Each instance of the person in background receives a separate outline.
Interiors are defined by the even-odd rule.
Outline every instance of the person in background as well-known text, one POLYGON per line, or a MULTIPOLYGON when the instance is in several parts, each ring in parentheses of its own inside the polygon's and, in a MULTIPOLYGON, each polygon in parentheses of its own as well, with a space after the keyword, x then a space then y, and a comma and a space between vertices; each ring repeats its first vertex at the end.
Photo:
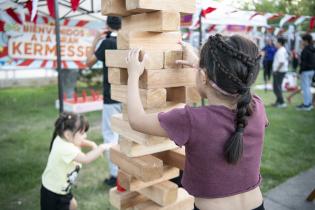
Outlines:
POLYGON ((267 44, 266 45, 262 50, 264 55, 263 60, 264 76, 265 86, 270 81, 272 72, 272 66, 274 58, 275 52, 276 54, 277 49, 274 44, 272 39, 271 38, 267 40, 267 44))
POLYGON ((55 122, 55 127, 50 145, 48 162, 42 176, 42 184, 40 194, 40 202, 41 210, 77 210, 77 202, 72 194, 71 189, 77 178, 82 165, 90 163, 102 155, 105 150, 109 149, 109 145, 102 144, 98 145, 92 141, 88 140, 86 133, 89 128, 89 124, 87 120, 84 116, 70 112, 62 112, 55 122), (82 147, 87 147, 91 150, 87 153, 80 152, 82 147))
MULTIPOLYGON (((121 18, 113 16, 108 16, 107 21, 107 29, 102 32, 97 34, 92 44, 91 50, 88 52, 86 64, 88 67, 92 67, 99 59, 103 64, 103 95, 104 103, 102 117, 102 131, 104 143, 112 143, 114 144, 118 142, 119 135, 111 130, 111 125, 110 120, 112 115, 119 113, 121 113, 121 104, 116 101, 111 99, 111 94, 110 90, 111 88, 110 84, 108 80, 108 68, 105 63, 105 50, 110 49, 117 49, 117 41, 116 39, 118 30, 120 30, 121 26, 121 18), (103 40, 97 50, 96 47, 100 40, 103 40)), ((112 163, 109 158, 108 152, 106 156, 109 163, 109 178, 104 179, 104 184, 111 186, 116 186, 116 179, 118 171, 117 166, 112 163)))
POLYGON ((285 108, 288 106, 287 105, 284 100, 282 90, 282 83, 285 76, 286 72, 288 72, 288 55, 287 51, 284 46, 285 44, 285 40, 283 37, 279 37, 276 44, 277 50, 276 54, 275 54, 273 63, 272 67, 273 73, 273 90, 276 97, 276 101, 273 105, 274 107, 281 108, 285 108))
POLYGON ((313 40, 311 35, 310 34, 306 34, 302 36, 302 41, 303 49, 301 54, 300 73, 302 94, 303 94, 303 103, 297 106, 297 110, 300 110, 309 111, 313 109, 312 100, 311 86, 313 77, 314 77, 315 67, 315 49, 313 45, 313 40))

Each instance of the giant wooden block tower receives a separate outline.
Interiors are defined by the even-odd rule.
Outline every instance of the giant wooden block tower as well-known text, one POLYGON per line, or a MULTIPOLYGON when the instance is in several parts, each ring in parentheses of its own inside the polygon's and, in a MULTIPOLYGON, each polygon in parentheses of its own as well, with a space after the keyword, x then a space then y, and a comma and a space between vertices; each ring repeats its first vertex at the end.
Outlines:
POLYGON ((105 55, 106 64, 109 68, 109 81, 111 85, 111 95, 113 99, 123 103, 123 113, 112 118, 112 129, 120 135, 119 145, 111 149, 110 154, 111 161, 119 167, 118 179, 121 186, 127 190, 123 192, 119 192, 116 187, 110 190, 110 201, 113 206, 118 209, 153 210, 189 210, 193 209, 194 199, 184 190, 168 180, 179 176, 179 169, 183 169, 185 154, 184 150, 178 148, 170 139, 145 134, 133 130, 128 123, 127 106, 127 80, 128 76, 125 59, 130 49, 135 48, 140 48, 149 56, 146 61, 144 74, 140 78, 139 86, 141 99, 146 112, 153 112, 166 111, 175 107, 181 106, 185 103, 199 102, 200 98, 194 86, 195 82, 195 71, 175 64, 175 60, 183 59, 184 55, 178 42, 181 38, 180 30, 180 13, 193 13, 195 9, 195 0, 102 0, 102 15, 109 15, 122 16, 122 30, 118 33, 117 42, 118 50, 106 50, 105 55))

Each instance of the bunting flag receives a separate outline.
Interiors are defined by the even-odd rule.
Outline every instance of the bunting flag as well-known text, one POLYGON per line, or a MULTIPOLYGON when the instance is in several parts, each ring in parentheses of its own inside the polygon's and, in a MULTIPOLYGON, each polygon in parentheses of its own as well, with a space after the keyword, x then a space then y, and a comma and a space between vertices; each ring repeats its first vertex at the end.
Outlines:
POLYGON ((31 21, 34 21, 35 17, 37 14, 37 12, 38 0, 29 0, 32 1, 32 8, 31 17, 31 21))
POLYGON ((47 5, 49 13, 51 17, 55 17, 55 11, 54 4, 54 0, 45 0, 47 1, 47 5))
POLYGON ((19 17, 15 12, 13 8, 10 8, 6 9, 7 14, 16 22, 19 24, 22 24, 22 22, 19 17))
MULTIPOLYGON (((36 23, 37 17, 37 5, 35 5, 36 7, 36 11, 34 11, 34 16, 32 20, 33 10, 33 2, 32 0, 28 0, 25 4, 25 9, 26 7, 29 13, 29 15, 26 15, 26 21, 30 21, 36 23)), ((39 0, 34 0, 37 1, 39 0)))
POLYGON ((18 5, 16 9, 16 10, 20 17, 23 24, 25 21, 25 16, 24 7, 22 5, 18 5))
POLYGON ((280 21, 279 26, 282 27, 283 27, 284 24, 290 20, 293 16, 294 15, 290 15, 286 14, 280 21))
POLYGON ((217 25, 212 25, 208 28, 207 32, 211 32, 215 30, 216 26, 217 25))
POLYGON ((313 16, 312 18, 311 16, 309 28, 311 31, 314 29, 315 23, 315 16, 313 16))
POLYGON ((280 17, 282 15, 279 14, 267 13, 263 16, 268 20, 272 20, 280 17))
POLYGON ((257 12, 255 13, 251 16, 250 16, 249 20, 251 20, 255 17, 259 15, 263 15, 261 14, 263 13, 257 12))
POLYGON ((304 16, 300 16, 299 19, 298 17, 294 23, 294 25, 299 25, 303 22, 305 21, 306 17, 304 16))
POLYGON ((72 11, 76 11, 78 9, 80 2, 80 0, 71 0, 71 5, 72 11))
POLYGON ((204 17, 208 14, 216 10, 218 8, 208 7, 207 9, 203 9, 201 12, 201 16, 204 17))

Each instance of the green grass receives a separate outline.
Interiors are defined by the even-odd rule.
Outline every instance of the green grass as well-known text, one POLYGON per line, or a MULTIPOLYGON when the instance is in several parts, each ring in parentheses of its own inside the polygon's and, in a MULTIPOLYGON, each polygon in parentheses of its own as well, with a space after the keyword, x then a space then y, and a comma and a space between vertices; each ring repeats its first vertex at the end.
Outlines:
MULTIPOLYGON (((47 160, 49 144, 54 121, 58 113, 54 106, 54 101, 57 95, 57 90, 55 86, 35 88, 16 88, 0 90, 0 179, 0 210, 32 210, 39 209, 39 191, 41 180, 41 176, 47 160)), ((266 134, 261 170, 263 178, 262 190, 265 192, 289 178, 313 166, 315 161, 315 128, 315 111, 309 112, 297 112, 293 107, 302 100, 298 95, 294 100, 294 104, 285 110, 266 107, 270 124, 266 134)), ((78 181, 78 186, 73 190, 81 210, 98 210, 111 209, 108 200, 108 189, 102 185, 102 181, 107 175, 107 162, 101 158, 89 165, 85 165, 81 171, 78 181)), ((93 127, 89 133, 89 137, 98 143, 102 142, 100 128, 101 116, 100 112, 86 114, 93 127)), ((266 104, 273 102, 274 98, 272 92, 256 91, 263 98, 266 104)))

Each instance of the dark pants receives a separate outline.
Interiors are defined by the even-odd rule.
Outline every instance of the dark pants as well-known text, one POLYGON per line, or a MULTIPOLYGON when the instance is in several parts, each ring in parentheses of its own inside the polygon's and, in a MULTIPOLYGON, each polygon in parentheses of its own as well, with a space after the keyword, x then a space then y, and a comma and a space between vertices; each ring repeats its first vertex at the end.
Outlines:
POLYGON ((41 210, 69 210, 70 206, 70 203, 73 197, 74 196, 70 193, 65 195, 61 195, 54 193, 42 186, 41 188, 40 197, 40 202, 41 210))
POLYGON ((284 102, 282 91, 282 84, 284 77, 286 73, 284 72, 274 72, 273 75, 273 90, 276 97, 276 103, 279 104, 283 104, 284 102))
POLYGON ((266 82, 270 80, 271 79, 272 67, 273 62, 272 60, 268 61, 269 60, 265 60, 263 61, 264 73, 264 81, 266 82))

